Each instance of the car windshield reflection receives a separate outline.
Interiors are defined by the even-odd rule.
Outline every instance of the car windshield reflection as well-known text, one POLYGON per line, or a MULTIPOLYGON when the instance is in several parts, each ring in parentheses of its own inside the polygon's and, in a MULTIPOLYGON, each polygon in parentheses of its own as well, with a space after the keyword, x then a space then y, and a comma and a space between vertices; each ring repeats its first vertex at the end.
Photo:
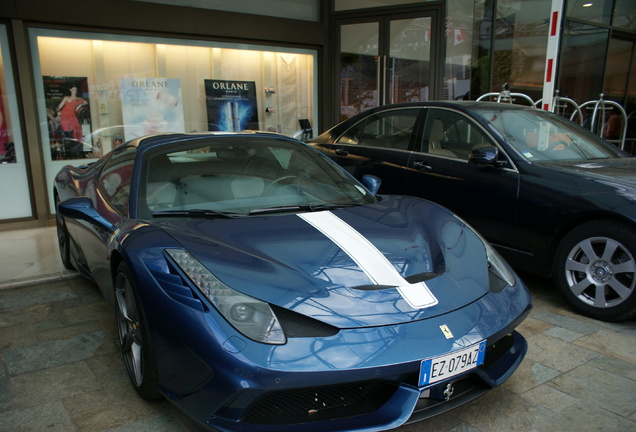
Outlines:
POLYGON ((230 217, 317 210, 367 204, 375 201, 375 197, 331 162, 306 145, 286 140, 264 140, 252 137, 236 136, 223 139, 203 139, 185 148, 177 144, 168 151, 149 153, 143 166, 142 180, 139 191, 139 218, 164 217, 230 217))
POLYGON ((541 110, 519 110, 477 109, 478 113, 494 127, 522 156, 531 161, 539 162, 554 161, 583 161, 618 157, 618 153, 604 145, 597 136, 582 129, 560 117, 541 110))

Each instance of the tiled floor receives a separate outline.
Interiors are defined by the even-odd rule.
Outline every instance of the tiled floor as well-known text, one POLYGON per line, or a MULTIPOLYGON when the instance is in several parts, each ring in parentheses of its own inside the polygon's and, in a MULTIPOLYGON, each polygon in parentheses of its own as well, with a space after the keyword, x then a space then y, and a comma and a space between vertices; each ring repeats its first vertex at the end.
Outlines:
POLYGON ((76 272, 65 269, 61 262, 58 250, 56 232, 55 227, 0 232, 0 288, 6 288, 20 286, 26 284, 31 284, 35 281, 43 282, 78 276, 76 272))
MULTIPOLYGON (((63 269, 56 250, 54 228, 0 233, 0 252, 2 279, 0 294, 0 432, 35 431, 142 431, 175 432, 199 430, 194 424, 165 401, 148 402, 137 397, 129 382, 117 346, 117 339, 112 307, 105 302, 94 284, 63 269)), ((519 329, 529 342, 529 351, 521 366, 507 382, 480 398, 455 410, 426 421, 398 428, 395 432, 481 432, 636 431, 636 322, 606 323, 592 320, 570 313, 555 293, 550 281, 525 276, 536 307, 519 329)))

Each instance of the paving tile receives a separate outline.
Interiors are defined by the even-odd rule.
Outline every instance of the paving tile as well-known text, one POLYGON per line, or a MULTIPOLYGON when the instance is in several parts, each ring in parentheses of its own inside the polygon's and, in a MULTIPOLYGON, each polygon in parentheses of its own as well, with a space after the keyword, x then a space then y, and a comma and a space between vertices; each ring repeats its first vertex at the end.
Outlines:
POLYGON ((160 416, 168 403, 167 401, 149 402, 135 396, 130 398, 100 389, 90 392, 86 392, 62 399, 75 428, 79 432, 84 431, 88 432, 112 429, 160 416))
POLYGON ((599 407, 593 403, 588 403, 579 401, 568 409, 560 412, 559 415, 542 419, 534 426, 532 432, 624 432, 636 430, 636 423, 599 407))
POLYGON ((35 406, 41 404, 49 404, 59 400, 63 397, 95 390, 99 384, 84 361, 73 363, 10 377, 10 389, 13 396, 14 409, 18 409, 35 406))
POLYGON ((527 338, 529 349, 526 358, 537 362, 547 367, 561 372, 565 372, 577 367, 601 355, 597 352, 583 347, 576 346, 559 339, 540 333, 527 338))
POLYGON ((583 365, 554 379, 552 383, 556 389, 571 396, 625 417, 636 411, 636 381, 621 377, 588 365, 583 365))
MULTIPOLYGON (((11 394, 9 384, 9 380, 4 363, 0 361, 0 420, 2 417, 1 413, 7 412, 13 408, 11 394)), ((0 422, 1 425, 1 419, 0 422)))
POLYGON ((533 335, 544 331, 554 326, 544 321, 538 320, 530 316, 519 325, 517 329, 523 336, 527 338, 533 335))
POLYGON ((3 328, 0 332, 0 350, 4 350, 10 348, 14 348, 32 344, 36 342, 36 338, 29 325, 27 324, 17 325, 3 328))
POLYGON ((561 327, 556 326, 548 329, 543 332, 543 333, 552 337, 560 339, 566 342, 572 342, 583 337, 583 334, 561 327))
POLYGON ((549 410, 559 413, 565 410, 569 409, 577 403, 578 399, 560 391, 556 388, 546 385, 541 385, 523 394, 523 397, 549 410))
POLYGON ((603 329, 595 333, 588 335, 574 342, 575 345, 607 355, 618 358, 631 363, 636 364, 636 336, 628 335, 607 329, 603 329))
POLYGON ((522 394, 537 386, 547 382, 552 379, 561 374, 561 372, 557 370, 548 367, 530 359, 526 358, 514 373, 503 385, 507 389, 517 394, 522 394))
POLYGON ((578 334, 585 335, 593 333, 601 329, 598 326, 585 321, 583 317, 577 318, 573 318, 555 313, 545 312, 533 315, 533 318, 567 329, 578 334))
POLYGON ((175 417, 164 414, 127 425, 108 430, 110 432, 184 432, 192 430, 179 422, 175 417))
POLYGON ((104 333, 102 330, 75 336, 62 340, 47 341, 31 345, 6 350, 2 353, 10 375, 13 376, 36 370, 57 366, 89 358, 92 355, 104 344, 109 342, 104 340, 104 333))
POLYGON ((61 401, 57 400, 50 403, 4 413, 0 417, 0 432, 23 432, 46 431, 73 431, 74 428, 70 419, 67 414, 61 401))
POLYGON ((499 387, 470 403, 455 410, 454 414, 464 422, 479 431, 501 432, 520 431, 531 431, 536 423, 547 417, 553 417, 554 413, 528 399, 522 397, 503 388, 499 387))
POLYGON ((68 286, 62 283, 55 287, 50 287, 42 288, 38 287, 32 288, 19 288, 11 290, 0 291, 0 311, 8 311, 26 308, 40 304, 56 302, 77 297, 68 286))

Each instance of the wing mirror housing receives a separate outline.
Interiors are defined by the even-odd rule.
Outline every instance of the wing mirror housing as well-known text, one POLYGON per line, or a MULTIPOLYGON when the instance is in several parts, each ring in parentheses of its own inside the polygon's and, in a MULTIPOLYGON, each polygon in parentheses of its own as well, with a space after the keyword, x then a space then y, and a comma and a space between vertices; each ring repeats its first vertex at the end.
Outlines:
POLYGON ((76 197, 60 202, 57 207, 57 211, 65 217, 72 219, 83 220, 100 227, 111 232, 115 230, 114 225, 109 221, 98 213, 94 207, 92 201, 87 197, 76 197))
POLYGON ((380 178, 376 176, 368 174, 367 174, 362 177, 361 183, 375 196, 378 192, 382 182, 380 178))
POLYGON ((480 147, 472 149, 469 156, 469 163, 480 165, 499 166, 501 165, 498 159, 498 148, 494 146, 488 146, 486 147, 480 147))

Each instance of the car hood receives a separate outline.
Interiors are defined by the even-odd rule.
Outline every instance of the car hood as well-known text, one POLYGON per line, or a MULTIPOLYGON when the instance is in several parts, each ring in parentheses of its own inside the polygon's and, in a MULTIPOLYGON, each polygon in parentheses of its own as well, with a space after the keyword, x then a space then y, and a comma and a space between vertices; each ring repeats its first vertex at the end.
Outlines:
POLYGON ((341 328, 362 327, 402 323, 440 315, 460 308, 478 299, 489 292, 487 258, 484 244, 476 234, 448 211, 427 201, 404 197, 391 197, 372 205, 329 211, 233 219, 175 219, 157 223, 225 284, 245 294, 341 328))
POLYGON ((636 158, 618 158, 614 159, 604 159, 576 162, 568 162, 544 164, 546 166, 552 166, 557 169, 572 173, 592 180, 601 182, 604 184, 614 184, 618 186, 636 187, 636 158))

